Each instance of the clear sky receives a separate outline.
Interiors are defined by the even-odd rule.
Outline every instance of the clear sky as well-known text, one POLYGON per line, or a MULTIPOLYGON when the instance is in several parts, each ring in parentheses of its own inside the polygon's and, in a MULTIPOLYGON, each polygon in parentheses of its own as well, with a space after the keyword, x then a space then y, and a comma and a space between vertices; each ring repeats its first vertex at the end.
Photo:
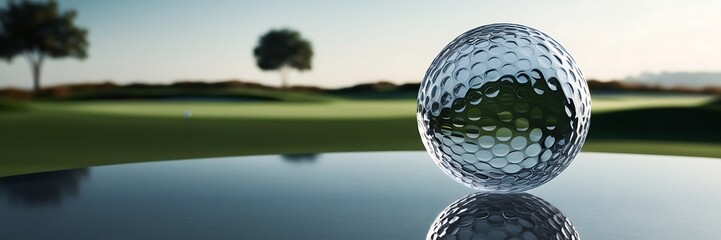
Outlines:
MULTIPOLYGON (((383 80, 401 83, 419 81, 435 55, 453 38, 471 28, 494 22, 515 22, 536 28, 555 38, 574 56, 587 78, 618 79, 646 72, 679 71, 697 71, 720 72, 721 66, 721 1, 712 0, 646 1, 642 0, 570 1, 384 1, 298 1, 144 0, 59 0, 60 8, 78 10, 77 24, 89 29, 89 57, 83 61, 68 59, 46 61, 43 70, 43 84, 50 85, 59 83, 107 80, 123 83, 136 81, 151 82, 169 82, 181 79, 198 79, 209 80, 242 79, 273 85, 279 85, 278 73, 260 71, 255 65, 252 50, 259 36, 272 28, 289 27, 300 31, 314 45, 313 69, 304 73, 293 72, 290 76, 290 84, 336 87, 383 80)), ((31 71, 26 61, 18 57, 10 64, 0 61, 0 87, 11 86, 27 88, 31 86, 31 71)))

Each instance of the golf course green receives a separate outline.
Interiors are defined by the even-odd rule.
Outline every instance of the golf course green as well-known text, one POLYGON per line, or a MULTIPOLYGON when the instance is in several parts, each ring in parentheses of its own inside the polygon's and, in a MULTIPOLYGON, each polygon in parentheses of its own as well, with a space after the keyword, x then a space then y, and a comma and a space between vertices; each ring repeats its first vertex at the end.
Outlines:
MULTIPOLYGON (((423 149, 418 136, 415 118, 415 101, 409 99, 383 100, 328 99, 321 101, 233 101, 157 100, 51 101, 20 102, 4 100, 0 103, 0 176, 90 166, 137 162, 243 155, 308 153, 315 152, 415 150, 423 149)), ((716 125, 721 122, 721 109, 712 104, 713 97, 701 95, 667 96, 644 95, 594 95, 592 126, 584 151, 612 152, 721 157, 721 131, 716 125)))

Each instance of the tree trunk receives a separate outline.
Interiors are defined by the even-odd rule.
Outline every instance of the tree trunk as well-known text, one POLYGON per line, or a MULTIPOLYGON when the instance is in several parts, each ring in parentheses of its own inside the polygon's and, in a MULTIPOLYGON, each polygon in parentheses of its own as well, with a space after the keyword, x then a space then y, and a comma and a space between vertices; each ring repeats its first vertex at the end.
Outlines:
POLYGON ((26 58, 31 67, 32 74, 33 78, 33 96, 39 96, 41 88, 40 89, 41 68, 44 58, 44 54, 37 52, 26 52, 25 55, 26 58))
POLYGON ((40 92, 40 77, 41 73, 40 68, 41 70, 41 63, 39 62, 35 63, 31 63, 33 79, 33 94, 34 96, 38 96, 40 92))
POLYGON ((284 90, 288 88, 288 84, 287 82, 289 67, 284 65, 280 68, 281 82, 281 88, 284 90))

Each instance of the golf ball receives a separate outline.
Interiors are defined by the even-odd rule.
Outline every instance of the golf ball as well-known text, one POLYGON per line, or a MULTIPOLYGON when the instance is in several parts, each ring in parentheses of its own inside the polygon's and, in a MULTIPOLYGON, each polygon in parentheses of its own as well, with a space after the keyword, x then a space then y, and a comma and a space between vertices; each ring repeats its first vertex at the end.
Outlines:
POLYGON ((426 239, 430 240, 453 239, 552 239, 579 239, 579 235, 569 220, 556 208, 542 199, 526 193, 501 194, 493 193, 475 193, 458 200, 441 212, 431 226, 426 239))
POLYGON ((527 190, 542 185, 556 176, 568 166, 583 145, 589 128, 591 107, 590 96, 587 84, 579 68, 571 56, 558 42, 538 30, 523 25, 502 23, 481 26, 464 33, 448 44, 432 62, 421 84, 417 101, 417 120, 422 142, 432 158, 441 169, 455 180, 471 188, 488 191, 514 192, 527 190))

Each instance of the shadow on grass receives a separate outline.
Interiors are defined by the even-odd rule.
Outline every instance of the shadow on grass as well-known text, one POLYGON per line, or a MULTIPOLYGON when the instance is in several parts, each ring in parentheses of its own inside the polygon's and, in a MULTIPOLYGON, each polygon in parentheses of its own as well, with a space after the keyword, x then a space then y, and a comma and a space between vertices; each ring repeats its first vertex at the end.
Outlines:
POLYGON ((656 140, 702 142, 721 142, 721 111, 711 109, 705 106, 704 107, 688 108, 659 108, 643 109, 619 111, 593 115, 591 126, 588 138, 596 140, 606 139, 647 140, 656 140))

